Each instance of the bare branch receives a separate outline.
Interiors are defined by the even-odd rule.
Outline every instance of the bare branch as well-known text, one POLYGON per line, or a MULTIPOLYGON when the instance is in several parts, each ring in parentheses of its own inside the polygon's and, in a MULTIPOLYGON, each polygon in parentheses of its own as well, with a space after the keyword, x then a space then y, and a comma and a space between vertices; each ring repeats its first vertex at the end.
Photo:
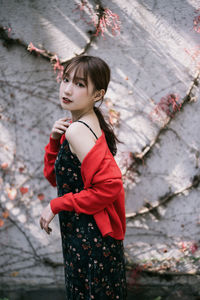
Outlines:
POLYGON ((174 198, 175 197, 188 191, 199 186, 200 182, 200 175, 195 175, 192 180, 192 183, 187 187, 179 191, 173 193, 169 192, 164 195, 160 197, 159 197, 158 201, 153 202, 155 203, 149 203, 151 202, 146 203, 145 207, 144 207, 138 212, 127 213, 126 215, 126 219, 132 219, 137 217, 143 215, 150 213, 153 213, 158 215, 158 208, 163 205, 164 205, 174 198))

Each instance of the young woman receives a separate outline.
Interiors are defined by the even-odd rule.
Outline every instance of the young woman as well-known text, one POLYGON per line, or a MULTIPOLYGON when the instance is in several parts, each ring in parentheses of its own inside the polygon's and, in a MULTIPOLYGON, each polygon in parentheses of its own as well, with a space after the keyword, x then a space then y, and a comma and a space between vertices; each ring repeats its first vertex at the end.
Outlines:
POLYGON ((51 200, 49 205, 43 210, 40 220, 40 225, 49 235, 52 230, 48 225, 57 213, 58 214, 61 232, 65 274, 66 295, 68 300, 77 299, 102 299, 126 299, 126 280, 123 241, 126 227, 124 193, 121 173, 113 157, 116 153, 116 143, 117 139, 111 127, 106 122, 99 108, 95 106, 95 102, 102 101, 107 89, 110 78, 110 70, 107 64, 100 58, 91 56, 77 56, 67 62, 63 74, 60 90, 60 102, 63 109, 71 112, 71 121, 65 117, 56 121, 52 129, 49 142, 45 148, 44 169, 44 175, 53 186, 57 186, 58 192, 58 197, 51 200))

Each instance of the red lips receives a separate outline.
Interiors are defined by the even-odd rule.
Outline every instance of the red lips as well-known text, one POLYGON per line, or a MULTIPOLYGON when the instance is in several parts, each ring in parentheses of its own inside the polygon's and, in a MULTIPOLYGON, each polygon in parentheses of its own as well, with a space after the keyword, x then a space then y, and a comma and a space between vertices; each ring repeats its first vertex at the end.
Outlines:
POLYGON ((67 104, 73 102, 69 99, 64 97, 63 96, 62 101, 67 104))

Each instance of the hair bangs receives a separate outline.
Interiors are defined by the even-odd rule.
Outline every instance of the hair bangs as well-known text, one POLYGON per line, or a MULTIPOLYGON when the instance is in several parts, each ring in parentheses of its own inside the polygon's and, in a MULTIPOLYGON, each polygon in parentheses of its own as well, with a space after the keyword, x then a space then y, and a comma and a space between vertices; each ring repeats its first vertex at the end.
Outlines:
POLYGON ((63 74, 63 78, 65 78, 65 76, 69 76, 74 70, 74 75, 72 81, 75 82, 79 80, 83 80, 86 86, 88 86, 88 74, 89 76, 88 64, 86 62, 78 61, 72 61, 72 62, 66 65, 63 74))

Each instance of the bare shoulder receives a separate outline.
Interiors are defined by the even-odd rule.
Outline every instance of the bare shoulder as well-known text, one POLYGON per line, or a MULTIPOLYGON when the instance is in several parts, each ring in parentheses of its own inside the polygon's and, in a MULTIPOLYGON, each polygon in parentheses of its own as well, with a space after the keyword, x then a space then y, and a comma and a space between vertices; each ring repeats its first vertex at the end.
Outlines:
POLYGON ((76 137, 77 134, 78 136, 78 133, 80 130, 81 129, 78 123, 79 122, 73 122, 75 123, 71 123, 69 127, 67 129, 65 133, 65 136, 68 141, 72 139, 70 138, 76 137))
POLYGON ((65 136, 69 143, 71 148, 72 152, 76 154, 80 161, 81 163, 87 154, 92 148, 95 144, 96 140, 95 138, 88 128, 84 125, 78 122, 73 122, 68 128, 65 133, 65 136))

